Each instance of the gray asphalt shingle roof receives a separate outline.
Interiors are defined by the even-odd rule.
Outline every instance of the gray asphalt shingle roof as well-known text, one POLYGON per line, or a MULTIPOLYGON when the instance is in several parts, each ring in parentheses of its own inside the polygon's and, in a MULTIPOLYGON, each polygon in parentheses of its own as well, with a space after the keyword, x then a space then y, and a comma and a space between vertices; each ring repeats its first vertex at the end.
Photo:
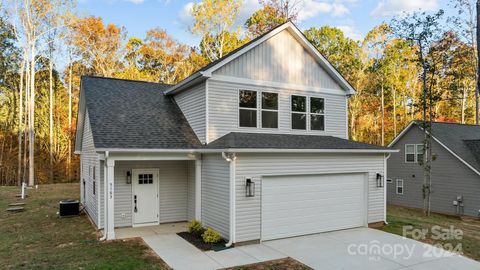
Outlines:
POLYGON ((276 134, 249 133, 231 132, 212 142, 206 146, 206 148, 221 149, 235 148, 240 149, 242 148, 249 149, 323 149, 327 150, 332 149, 357 150, 387 150, 388 148, 375 145, 352 141, 331 136, 309 135, 276 134))
POLYGON ((94 142, 96 148, 177 149, 189 149, 202 147, 200 142, 179 108, 174 102, 172 97, 165 96, 163 92, 169 85, 154 83, 88 76, 82 78, 81 85, 85 95, 86 105, 89 115, 94 142))
MULTIPOLYGON (((462 159, 476 169, 480 171, 480 126, 476 125, 470 125, 453 123, 433 122, 432 125, 432 135, 462 159)), ((423 122, 417 120, 415 124, 419 125, 423 122)))

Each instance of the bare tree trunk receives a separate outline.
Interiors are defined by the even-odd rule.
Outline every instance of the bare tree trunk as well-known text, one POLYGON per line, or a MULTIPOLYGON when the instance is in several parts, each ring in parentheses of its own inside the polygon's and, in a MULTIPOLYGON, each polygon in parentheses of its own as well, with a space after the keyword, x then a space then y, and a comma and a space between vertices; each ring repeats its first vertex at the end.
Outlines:
POLYGON ((394 138, 396 138, 397 134, 397 121, 396 106, 397 102, 396 101, 396 90, 394 86, 393 88, 393 116, 394 134, 394 138))
POLYGON ((25 60, 23 60, 21 65, 20 72, 19 98, 19 121, 18 126, 19 124, 18 131, 18 158, 17 179, 17 185, 21 185, 22 177, 21 179, 22 161, 22 138, 24 127, 22 121, 23 123, 23 90, 24 76, 25 60))
POLYGON ((70 179, 71 159, 71 150, 72 146, 71 137, 72 114, 72 67, 71 62, 70 60, 69 70, 69 74, 68 95, 69 99, 68 108, 68 148, 67 169, 67 175, 69 181, 70 179))
POLYGON ((49 66, 49 152, 50 156, 49 165, 50 180, 53 184, 53 123, 53 71, 53 67, 52 56, 50 53, 49 66))
POLYGON ((384 88, 383 83, 382 81, 381 92, 381 129, 381 145, 383 146, 385 145, 384 140, 385 142, 385 118, 384 101, 384 88))
POLYGON ((34 131, 35 109, 35 47, 33 44, 31 47, 30 82, 30 103, 29 101, 30 108, 29 115, 30 113, 29 122, 29 176, 28 185, 33 187, 35 183, 34 164, 34 143, 35 137, 34 131))
POLYGON ((477 18, 476 37, 476 44, 475 42, 477 49, 477 73, 476 71, 477 77, 477 81, 475 95, 475 122, 478 126, 480 124, 479 121, 479 101, 480 81, 480 46, 479 48, 480 38, 480 0, 477 0, 476 7, 477 18))
POLYGON ((465 124, 465 118, 466 102, 466 89, 465 84, 462 89, 462 93, 461 108, 461 123, 464 124, 465 124))

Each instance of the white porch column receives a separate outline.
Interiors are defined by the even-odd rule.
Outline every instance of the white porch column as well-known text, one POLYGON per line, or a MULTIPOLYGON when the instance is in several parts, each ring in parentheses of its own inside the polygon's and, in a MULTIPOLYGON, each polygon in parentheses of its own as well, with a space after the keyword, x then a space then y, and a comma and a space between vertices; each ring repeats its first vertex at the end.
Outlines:
POLYGON ((195 161, 195 218, 196 220, 201 221, 201 199, 202 187, 201 183, 202 173, 202 162, 201 155, 198 155, 195 161))
POLYGON ((111 159, 107 159, 106 163, 107 165, 107 199, 106 197, 107 203, 107 208, 105 209, 107 212, 105 223, 105 228, 107 240, 111 240, 115 239, 114 224, 114 172, 115 160, 111 159))

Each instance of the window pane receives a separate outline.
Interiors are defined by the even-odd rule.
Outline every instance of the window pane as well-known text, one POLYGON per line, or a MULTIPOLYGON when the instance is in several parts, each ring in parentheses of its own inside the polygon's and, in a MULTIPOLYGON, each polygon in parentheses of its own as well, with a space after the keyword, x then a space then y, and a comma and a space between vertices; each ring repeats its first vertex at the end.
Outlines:
POLYGON ((240 127, 256 127, 257 125, 257 111, 255 110, 244 110, 240 109, 240 116, 239 123, 240 127))
POLYGON ((413 154, 406 154, 406 161, 409 162, 414 162, 415 160, 415 155, 413 154))
POLYGON ((299 112, 306 112, 306 97, 300 96, 292 96, 292 101, 291 99, 292 105, 291 103, 292 111, 299 112))
POLYGON ((292 113, 292 129, 301 129, 305 130, 306 128, 306 114, 304 114, 292 113))
POLYGON ((278 94, 274 93, 262 93, 262 108, 265 109, 278 110, 278 94))
POLYGON ((256 91, 251 91, 243 90, 239 92, 239 105, 240 107, 249 108, 257 108, 257 102, 256 91))
POLYGON ((324 115, 311 115, 311 130, 324 130, 324 115))
POLYGON ((318 113, 323 114, 324 112, 324 99, 322 98, 316 98, 312 97, 310 100, 311 104, 310 103, 311 113, 318 113))
POLYGON ((415 145, 406 145, 406 153, 409 153, 414 154, 415 152, 415 145))
POLYGON ((278 112, 266 111, 262 111, 262 128, 278 128, 278 112))

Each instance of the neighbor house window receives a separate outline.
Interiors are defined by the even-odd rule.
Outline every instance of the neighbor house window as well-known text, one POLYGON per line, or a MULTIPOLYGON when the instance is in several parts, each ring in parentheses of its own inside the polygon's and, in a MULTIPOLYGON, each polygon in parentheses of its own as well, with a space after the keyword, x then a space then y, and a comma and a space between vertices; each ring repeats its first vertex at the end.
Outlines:
POLYGON ((97 194, 96 193, 96 181, 93 181, 93 185, 92 188, 93 186, 92 192, 93 190, 93 195, 97 194))
POLYGON ((397 179, 396 182, 396 193, 402 195, 404 192, 404 181, 401 179, 397 179))
POLYGON ((325 106, 324 99, 322 98, 311 97, 310 100, 310 129, 313 130, 317 130, 324 131, 325 129, 325 119, 324 110, 325 106))
POLYGON ((413 144, 406 144, 405 147, 405 162, 410 163, 414 163, 415 161, 415 145, 413 144))
POLYGON ((422 144, 417 144, 416 147, 416 156, 417 160, 416 161, 417 163, 421 163, 423 162, 424 152, 424 145, 422 144))
POLYGON ((295 129, 306 130, 307 107, 307 100, 305 96, 298 96, 292 95, 291 98, 291 125, 292 129, 295 129))
POLYGON ((241 90, 239 92, 239 127, 257 127, 257 91, 241 90))
POLYGON ((262 104, 261 109, 262 109, 261 113, 262 121, 262 128, 278 128, 278 94, 276 93, 262 92, 262 104))

